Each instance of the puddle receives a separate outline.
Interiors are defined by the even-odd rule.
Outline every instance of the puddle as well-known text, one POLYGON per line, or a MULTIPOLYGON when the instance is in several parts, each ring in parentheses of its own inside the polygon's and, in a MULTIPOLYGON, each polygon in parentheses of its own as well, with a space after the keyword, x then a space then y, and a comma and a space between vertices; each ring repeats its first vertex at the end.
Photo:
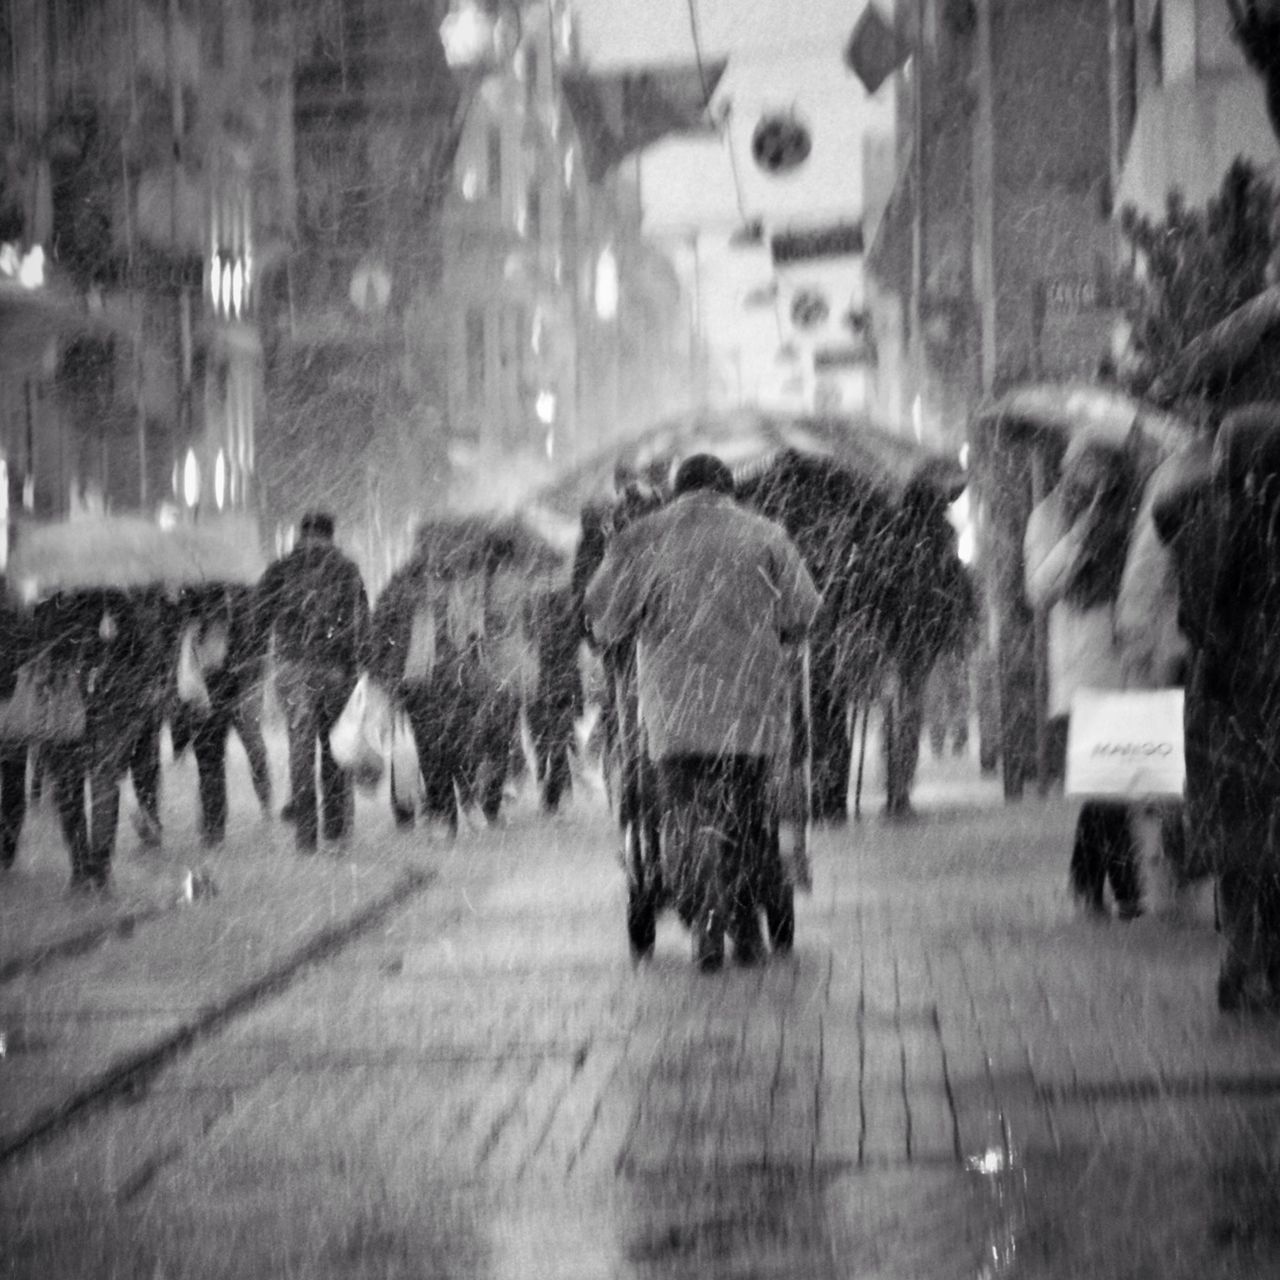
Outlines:
POLYGON ((961 1165, 905 1165, 891 1169, 738 1168, 711 1175, 652 1171, 616 1181, 604 1195, 495 1204, 488 1261, 492 1280, 523 1278, 554 1257, 558 1278, 612 1276, 624 1280, 717 1280, 721 1277, 888 1280, 910 1277, 971 1280, 1255 1280, 1280 1272, 1280 1118, 1240 1126, 1247 1138, 1218 1153, 1137 1141, 1114 1148, 1022 1153, 1015 1144, 974 1153, 961 1165))

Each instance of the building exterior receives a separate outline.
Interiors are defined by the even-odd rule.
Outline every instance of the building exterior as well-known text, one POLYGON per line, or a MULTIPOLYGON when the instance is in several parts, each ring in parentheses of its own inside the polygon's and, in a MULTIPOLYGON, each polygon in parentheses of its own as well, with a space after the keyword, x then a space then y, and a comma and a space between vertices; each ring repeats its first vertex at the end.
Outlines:
MULTIPOLYGON (((10 510, 41 519, 72 515, 85 508, 155 512, 160 507, 238 509, 253 505, 262 382, 256 327, 258 226, 274 224, 255 194, 264 187, 279 195, 281 166, 272 121, 270 54, 258 40, 251 0, 92 0, 15 0, 0 17, 0 91, 15 110, 0 120, 8 163, 3 180, 3 240, 45 252, 49 292, 63 298, 60 322, 49 326, 36 358, 0 361, 0 440, 8 466, 10 510)), ((0 350, 13 351, 26 322, 17 319, 0 333, 0 350)))
POLYGON ((440 212, 460 119, 461 90, 446 61, 439 31, 442 6, 417 0, 331 0, 323 4, 267 9, 261 24, 291 56, 284 65, 279 136, 288 140, 289 156, 281 156, 280 219, 260 282, 258 319, 264 348, 265 421, 259 444, 262 513, 283 539, 300 513, 319 504, 335 512, 341 536, 376 582, 402 554, 416 520, 443 500, 449 477, 441 445, 445 399, 443 361, 434 327, 441 276, 440 212))
POLYGON ((592 182, 560 79, 579 65, 572 10, 558 2, 524 7, 519 43, 508 63, 485 77, 470 99, 444 208, 443 267, 433 326, 447 356, 446 426, 455 498, 462 503, 499 501, 526 486, 531 476, 655 418, 685 389, 687 335, 679 280, 665 256, 643 238, 638 168, 627 162, 592 182))
POLYGON ((1169 191, 1179 190, 1189 206, 1201 206, 1218 191, 1224 175, 1237 156, 1246 158, 1274 177, 1280 175, 1280 147, 1267 119, 1265 93, 1259 77, 1247 67, 1242 51, 1232 36, 1230 12, 1224 0, 1122 0, 1116 7, 1116 126, 1117 208, 1129 203, 1148 215, 1162 216, 1169 191))
POLYGON ((1023 379, 1092 376, 1109 349, 1113 319, 1108 3, 1102 0, 915 0, 898 8, 899 28, 913 55, 885 90, 897 94, 897 181, 868 255, 874 329, 880 358, 878 396, 906 403, 920 437, 959 446, 969 412, 981 399, 1023 379))

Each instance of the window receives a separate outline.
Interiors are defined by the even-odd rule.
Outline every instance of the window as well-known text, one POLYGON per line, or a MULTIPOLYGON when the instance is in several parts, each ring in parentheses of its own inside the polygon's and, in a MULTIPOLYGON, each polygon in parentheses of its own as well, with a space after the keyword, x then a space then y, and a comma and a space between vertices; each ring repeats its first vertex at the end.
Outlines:
POLYGON ((536 179, 529 184, 526 194, 526 220, 525 231, 528 238, 536 242, 541 239, 541 189, 536 179))
POLYGON ((484 308, 472 307, 467 310, 465 322, 465 342, 467 389, 468 398, 474 405, 482 402, 485 394, 486 376, 486 331, 484 308))
POLYGON ((502 162, 503 154, 501 125, 492 123, 489 127, 487 142, 488 193, 492 197, 500 199, 502 194, 502 162))

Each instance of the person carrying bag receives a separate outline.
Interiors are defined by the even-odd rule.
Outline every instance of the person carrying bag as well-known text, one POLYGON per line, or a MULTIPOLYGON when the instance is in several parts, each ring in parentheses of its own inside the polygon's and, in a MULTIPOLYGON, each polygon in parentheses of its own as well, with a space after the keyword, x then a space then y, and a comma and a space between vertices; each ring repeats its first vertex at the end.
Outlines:
MULTIPOLYGON (((1115 690, 1125 688, 1124 658, 1115 623, 1115 606, 1125 565, 1139 489, 1136 461, 1131 451, 1082 434, 1072 440, 1064 456, 1059 484, 1030 514, 1024 538, 1024 586, 1029 605, 1047 613, 1050 729, 1061 775, 1073 700, 1079 690, 1115 690)), ((1108 915, 1103 895, 1109 882, 1120 918, 1128 921, 1142 914, 1142 890, 1129 803, 1123 799, 1090 797, 1084 800, 1077 819, 1070 864, 1070 888, 1083 909, 1094 915, 1108 915)))

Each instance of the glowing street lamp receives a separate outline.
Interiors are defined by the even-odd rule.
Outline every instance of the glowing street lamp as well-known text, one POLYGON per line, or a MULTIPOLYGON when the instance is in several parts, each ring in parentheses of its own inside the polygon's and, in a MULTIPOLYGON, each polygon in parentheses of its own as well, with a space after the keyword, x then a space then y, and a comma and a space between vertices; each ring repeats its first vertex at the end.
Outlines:
POLYGON ((200 468, 198 459, 194 449, 188 449, 183 467, 182 478, 183 497, 187 507, 195 507, 199 501, 201 486, 200 468))
POLYGON ((617 316, 619 298, 619 275, 617 259, 611 247, 606 247, 601 253, 597 263, 595 277, 595 307, 597 316, 602 320, 609 321, 617 316))
POLYGON ((451 0, 450 8, 441 23, 439 31, 448 64, 453 68, 481 71, 495 71, 509 61, 519 44, 522 36, 522 23, 518 5, 512 0, 503 0, 499 6, 482 3, 478 0, 451 0))

